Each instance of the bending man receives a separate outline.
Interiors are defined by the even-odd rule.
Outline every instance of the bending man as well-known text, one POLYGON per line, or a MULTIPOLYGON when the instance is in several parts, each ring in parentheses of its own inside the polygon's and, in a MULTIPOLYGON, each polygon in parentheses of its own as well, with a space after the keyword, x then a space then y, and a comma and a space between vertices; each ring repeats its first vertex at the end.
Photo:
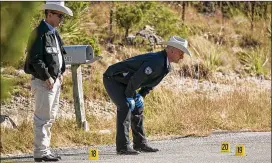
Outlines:
POLYGON ((145 54, 136 56, 112 65, 105 71, 103 79, 105 88, 109 96, 116 106, 117 108, 117 117, 116 146, 117 154, 138 154, 141 152, 157 152, 158 149, 150 147, 147 143, 144 130, 143 119, 144 97, 167 75, 170 70, 170 62, 174 62, 176 63, 184 57, 184 53, 191 54, 187 48, 188 44, 187 40, 181 38, 173 35, 167 42, 162 42, 168 46, 163 50, 158 52, 145 54), (131 123, 133 139, 133 148, 130 147, 129 134, 129 129, 131 123), (135 91, 139 89, 139 93, 135 91))

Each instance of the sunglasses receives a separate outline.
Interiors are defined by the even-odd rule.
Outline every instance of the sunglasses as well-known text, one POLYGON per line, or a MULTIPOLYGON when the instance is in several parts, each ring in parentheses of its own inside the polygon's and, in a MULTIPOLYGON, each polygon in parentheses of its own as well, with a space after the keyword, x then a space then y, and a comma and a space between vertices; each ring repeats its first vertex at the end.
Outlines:
POLYGON ((53 12, 50 13, 55 14, 61 19, 65 18, 64 17, 64 15, 62 14, 57 13, 53 12))

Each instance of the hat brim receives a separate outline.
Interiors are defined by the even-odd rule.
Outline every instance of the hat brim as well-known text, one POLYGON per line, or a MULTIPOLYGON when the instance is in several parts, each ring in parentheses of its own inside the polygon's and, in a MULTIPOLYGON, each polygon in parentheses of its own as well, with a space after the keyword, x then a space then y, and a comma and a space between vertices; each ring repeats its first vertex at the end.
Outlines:
POLYGON ((185 47, 182 45, 176 42, 170 41, 166 41, 168 42, 161 42, 161 44, 162 44, 174 47, 182 51, 190 56, 192 56, 191 52, 185 47))
POLYGON ((62 6, 54 4, 44 4, 43 7, 44 10, 47 10, 45 9, 50 10, 54 10, 59 11, 68 15, 73 16, 73 13, 70 8, 66 7, 67 6, 62 6))

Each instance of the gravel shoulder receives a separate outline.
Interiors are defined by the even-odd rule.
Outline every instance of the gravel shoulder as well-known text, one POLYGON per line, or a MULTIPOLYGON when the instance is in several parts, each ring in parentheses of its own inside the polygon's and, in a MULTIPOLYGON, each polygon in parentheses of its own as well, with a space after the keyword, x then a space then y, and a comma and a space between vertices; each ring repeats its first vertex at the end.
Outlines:
MULTIPOLYGON (((62 148, 54 149, 54 151, 62 156, 62 162, 72 163, 85 162, 90 162, 89 158, 89 153, 90 149, 97 149, 99 153, 99 157, 97 161, 92 160, 92 162, 115 163, 165 163, 181 163, 179 162, 195 163, 199 162, 204 163, 218 163, 216 162, 225 163, 271 163, 271 132, 217 132, 207 137, 177 137, 166 140, 154 141, 150 141, 150 145, 151 145, 160 149, 160 151, 156 153, 142 153, 136 156, 131 156, 117 155, 115 152, 115 145, 91 146, 72 148, 62 148), (235 146, 238 144, 245 144, 245 156, 235 156, 235 146), (230 153, 221 153, 220 146, 222 141, 226 141, 230 143, 230 153)), ((8 157, 2 157, 0 162, 32 162, 33 159, 30 153, 26 155, 8 157)))

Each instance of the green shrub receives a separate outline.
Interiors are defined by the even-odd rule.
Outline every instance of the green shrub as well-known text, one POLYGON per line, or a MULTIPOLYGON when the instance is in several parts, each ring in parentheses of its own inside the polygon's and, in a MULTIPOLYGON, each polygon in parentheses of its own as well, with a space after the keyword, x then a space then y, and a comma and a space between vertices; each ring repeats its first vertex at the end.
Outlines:
POLYGON ((11 87, 12 85, 11 83, 12 79, 10 79, 6 78, 1 75, 1 81, 0 79, 1 85, 1 103, 8 103, 11 96, 11 93, 10 93, 12 89, 11 87))
POLYGON ((219 47, 215 47, 215 48, 209 50, 211 51, 207 53, 204 57, 204 62, 206 66, 207 66, 209 70, 213 71, 217 71, 218 70, 217 68, 222 65, 222 61, 220 59, 221 54, 219 49, 219 47))
POLYGON ((143 21, 141 22, 140 26, 148 25, 152 26, 156 31, 158 35, 166 39, 167 39, 171 36, 176 35, 182 36, 183 38, 187 38, 188 34, 188 27, 187 27, 183 25, 180 19, 175 12, 166 6, 161 3, 157 2, 158 3, 153 3, 151 7, 147 10, 144 13, 143 21))
POLYGON ((18 59, 24 55, 24 51, 30 31, 31 29, 29 25, 31 21, 32 12, 34 11, 37 6, 38 2, 1 2, 1 66, 12 66, 18 59))
POLYGON ((197 36, 198 37, 192 37, 191 41, 191 46, 195 47, 194 48, 195 53, 200 60, 202 60, 205 66, 209 71, 213 72, 217 71, 219 67, 223 65, 223 61, 221 56, 224 54, 224 50, 222 46, 216 45, 205 39, 201 37, 197 36))
POLYGON ((248 73, 250 73, 256 75, 267 75, 268 71, 269 71, 267 67, 266 66, 268 62, 269 58, 269 49, 267 48, 256 48, 254 49, 242 52, 240 52, 237 54, 239 58, 240 63, 244 66, 244 70, 248 73))
POLYGON ((94 36, 92 36, 87 43, 87 45, 91 45, 94 51, 95 56, 99 56, 101 54, 101 50, 98 42, 98 38, 94 36))
POLYGON ((65 5, 70 8, 73 12, 73 19, 76 19, 80 17, 81 15, 82 17, 82 12, 86 12, 87 9, 90 4, 90 2, 85 2, 71 1, 67 1, 65 5))
POLYGON ((116 22, 118 27, 120 28, 124 28, 125 30, 125 37, 127 37, 129 33, 129 31, 132 27, 136 25, 141 21, 142 17, 142 10, 137 7, 138 6, 133 5, 129 5, 125 4, 126 5, 121 5, 117 6, 115 16, 116 14, 116 22))

